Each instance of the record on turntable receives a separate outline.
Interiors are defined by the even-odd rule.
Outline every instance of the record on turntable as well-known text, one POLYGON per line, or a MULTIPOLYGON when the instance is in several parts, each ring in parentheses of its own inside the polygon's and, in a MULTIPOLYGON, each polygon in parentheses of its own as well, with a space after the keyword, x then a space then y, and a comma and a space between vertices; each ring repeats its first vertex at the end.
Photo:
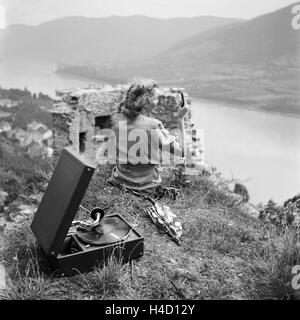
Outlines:
POLYGON ((91 221, 74 221, 79 208, 83 208, 81 203, 97 166, 71 147, 63 150, 31 224, 31 229, 47 259, 51 268, 61 276, 72 276, 84 272, 92 271, 94 267, 104 265, 112 255, 119 257, 123 263, 142 257, 144 250, 144 238, 118 213, 104 217, 104 209, 97 207, 90 211, 85 209, 90 215, 91 221))
POLYGON ((100 220, 99 224, 95 226, 89 230, 87 229, 83 229, 79 228, 77 231, 77 237, 82 241, 88 244, 97 246, 101 246, 114 243, 119 242, 126 239, 132 229, 123 221, 117 217, 111 217, 107 216, 100 220))

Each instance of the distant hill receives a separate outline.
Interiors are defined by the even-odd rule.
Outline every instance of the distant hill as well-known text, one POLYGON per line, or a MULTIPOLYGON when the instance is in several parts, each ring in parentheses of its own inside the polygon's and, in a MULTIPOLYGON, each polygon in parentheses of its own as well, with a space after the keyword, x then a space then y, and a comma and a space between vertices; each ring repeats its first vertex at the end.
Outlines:
POLYGON ((125 62, 148 58, 166 50, 178 42, 200 32, 240 21, 235 19, 212 17, 179 18, 169 19, 159 19, 142 16, 131 16, 127 17, 114 16, 106 18, 68 17, 44 23, 37 26, 13 25, 0 32, 0 40, 1 44, 0 55, 1 59, 12 58, 21 58, 49 60, 62 63, 96 63, 100 64, 125 62))
POLYGON ((158 58, 159 59, 172 57, 178 62, 185 64, 184 57, 189 58, 190 64, 190 53, 192 52, 194 58, 192 62, 202 62, 207 60, 224 63, 224 61, 238 63, 253 63, 266 62, 285 57, 293 58, 299 55, 300 45, 300 34, 291 27, 291 6, 279 10, 236 25, 225 26, 208 32, 203 32, 198 34, 178 43, 158 58))
POLYGON ((255 108, 294 114, 300 114, 300 31, 294 30, 291 26, 291 5, 275 12, 270 13, 242 23, 227 25, 203 32, 179 42, 165 51, 146 61, 112 68, 87 68, 75 66, 65 66, 65 70, 73 74, 90 76, 101 79, 127 80, 137 77, 151 77, 158 80, 162 84, 186 87, 195 97, 232 103, 242 106, 247 106, 255 108))

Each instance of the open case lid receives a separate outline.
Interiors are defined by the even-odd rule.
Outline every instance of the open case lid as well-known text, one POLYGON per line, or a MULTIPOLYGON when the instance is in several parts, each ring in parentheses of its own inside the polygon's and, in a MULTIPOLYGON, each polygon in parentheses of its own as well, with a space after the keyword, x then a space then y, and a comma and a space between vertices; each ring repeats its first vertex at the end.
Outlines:
POLYGON ((90 163, 80 155, 70 148, 65 148, 62 153, 40 204, 31 225, 31 229, 36 237, 45 254, 49 255, 56 256, 61 252, 65 238, 78 209, 87 188, 95 170, 95 165, 90 163))

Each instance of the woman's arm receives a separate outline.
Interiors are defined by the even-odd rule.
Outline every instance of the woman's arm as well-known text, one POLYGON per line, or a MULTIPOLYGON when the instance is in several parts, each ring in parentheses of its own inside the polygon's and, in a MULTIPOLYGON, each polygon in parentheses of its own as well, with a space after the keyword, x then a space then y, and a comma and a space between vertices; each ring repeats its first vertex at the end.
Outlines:
POLYGON ((184 155, 184 150, 176 140, 175 136, 171 135, 170 135, 169 131, 164 128, 163 124, 159 121, 158 122, 158 127, 159 143, 159 147, 161 151, 165 145, 165 150, 169 150, 167 151, 171 153, 169 154, 175 155, 179 157, 183 157, 184 155))
POLYGON ((181 134, 181 142, 180 140, 182 151, 182 157, 185 157, 186 155, 187 150, 186 149, 186 140, 185 127, 184 118, 186 114, 187 114, 189 110, 186 105, 185 102, 184 96, 182 92, 180 92, 180 101, 177 102, 178 106, 178 121, 179 127, 181 134))

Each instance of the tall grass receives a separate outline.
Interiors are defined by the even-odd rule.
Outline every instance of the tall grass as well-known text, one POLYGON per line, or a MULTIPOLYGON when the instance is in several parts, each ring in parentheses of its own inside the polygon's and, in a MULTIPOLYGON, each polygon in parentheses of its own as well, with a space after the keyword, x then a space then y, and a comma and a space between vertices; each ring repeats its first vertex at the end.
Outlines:
MULTIPOLYGON (((110 168, 104 167, 94 175, 82 203, 88 209, 97 206, 105 208, 106 214, 118 213, 135 225, 144 236, 146 245, 144 257, 140 261, 125 265, 112 255, 105 266, 97 266, 91 273, 79 274, 70 278, 55 278, 51 273, 41 251, 37 246, 28 224, 24 223, 6 231, 3 238, 4 246, 0 253, 0 259, 5 262, 9 278, 7 289, 0 293, 0 299, 16 300, 39 299, 179 299, 193 298, 198 299, 229 299, 235 297, 242 298, 248 297, 263 299, 296 299, 298 294, 291 287, 292 271, 293 265, 300 264, 299 251, 296 247, 291 231, 287 230, 285 234, 276 233, 276 230, 251 217, 244 212, 236 197, 231 197, 224 181, 205 177, 196 177, 189 187, 183 188, 176 201, 167 198, 161 200, 162 204, 169 205, 183 222, 184 232, 181 246, 177 246, 158 232, 143 210, 145 206, 144 200, 111 187, 105 182, 110 172, 110 168), (189 279, 185 276, 177 280, 172 277, 177 265, 197 276, 193 279, 189 279)), ((39 197, 33 198, 32 193, 39 195, 43 193, 45 187, 52 173, 44 168, 35 170, 29 177, 20 177, 19 183, 28 199, 38 205, 39 197)), ((79 212, 80 219, 86 218, 85 214, 79 212)))
POLYGON ((293 299, 300 299, 299 293, 293 289, 291 283, 293 276, 292 271, 293 267, 300 264, 300 249, 297 247, 293 231, 287 230, 283 236, 277 239, 276 247, 271 241, 264 252, 258 255, 254 261, 252 268, 252 275, 260 280, 255 282, 256 283, 255 288, 257 294, 259 298, 270 299, 288 300, 293 299))
POLYGON ((31 236, 27 227, 23 230, 17 230, 16 233, 11 233, 5 236, 6 243, 1 255, 5 260, 8 273, 8 279, 7 288, 1 291, 0 292, 0 300, 31 300, 50 299, 55 297, 59 291, 59 288, 56 281, 45 275, 41 269, 41 260, 34 244, 28 241, 31 237, 31 236), (22 239, 18 237, 22 235, 22 239))
POLYGON ((97 265, 92 272, 85 274, 81 274, 77 277, 75 281, 79 284, 80 283, 81 288, 80 290, 82 295, 87 295, 94 299, 108 299, 111 297, 115 297, 121 289, 125 289, 128 284, 130 279, 129 266, 128 264, 123 264, 121 260, 112 255, 108 260, 105 265, 97 265))
POLYGON ((4 246, 1 251, 1 260, 5 261, 5 265, 8 273, 8 281, 6 290, 0 291, 0 300, 20 300, 77 299, 108 299, 117 295, 121 289, 128 290, 130 287, 130 274, 128 264, 123 264, 121 260, 112 255, 104 266, 97 266, 92 272, 85 274, 81 274, 67 279, 61 278, 55 278, 51 270, 49 270, 47 262, 39 248, 37 248, 33 237, 28 225, 23 225, 23 227, 15 228, 6 232, 3 238, 4 242, 4 246))

